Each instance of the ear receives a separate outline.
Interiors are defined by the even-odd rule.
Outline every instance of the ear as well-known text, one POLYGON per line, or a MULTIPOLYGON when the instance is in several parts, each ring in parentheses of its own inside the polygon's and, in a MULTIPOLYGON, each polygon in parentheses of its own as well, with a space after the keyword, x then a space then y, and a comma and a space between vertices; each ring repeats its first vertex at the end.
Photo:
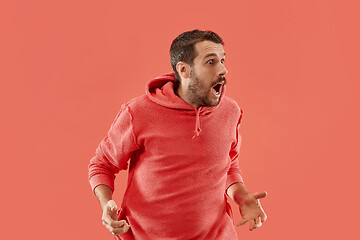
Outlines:
POLYGON ((190 70, 191 70, 189 65, 186 63, 181 61, 177 63, 176 68, 176 69, 179 74, 181 78, 182 79, 186 79, 190 77, 190 70))

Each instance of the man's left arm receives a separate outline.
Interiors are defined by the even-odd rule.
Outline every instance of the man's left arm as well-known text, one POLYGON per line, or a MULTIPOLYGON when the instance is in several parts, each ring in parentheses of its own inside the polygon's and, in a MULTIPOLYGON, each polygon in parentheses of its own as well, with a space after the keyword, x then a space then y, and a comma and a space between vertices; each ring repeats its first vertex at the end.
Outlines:
POLYGON ((237 225, 242 225, 249 221, 250 225, 250 231, 260 227, 267 217, 264 211, 261 206, 259 199, 264 197, 268 194, 265 192, 261 192, 252 194, 248 192, 244 184, 241 171, 239 167, 239 162, 238 158, 240 150, 241 140, 241 136, 238 132, 240 125, 243 113, 243 109, 240 109, 240 116, 236 128, 236 140, 231 147, 229 154, 231 160, 231 164, 227 174, 227 179, 226 186, 227 184, 226 194, 236 202, 239 206, 240 213, 243 218, 237 225))

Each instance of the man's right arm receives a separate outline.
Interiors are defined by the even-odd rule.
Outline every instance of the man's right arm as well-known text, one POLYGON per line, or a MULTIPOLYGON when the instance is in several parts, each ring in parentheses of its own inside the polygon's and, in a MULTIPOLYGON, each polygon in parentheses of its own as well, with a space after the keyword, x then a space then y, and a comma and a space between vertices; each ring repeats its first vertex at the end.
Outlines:
POLYGON ((123 104, 111 126, 106 137, 104 137, 96 150, 96 155, 90 160, 89 169, 89 181, 94 193, 99 200, 103 213, 102 219, 103 223, 113 235, 118 235, 127 231, 129 227, 125 220, 118 221, 119 217, 116 204, 112 197, 114 186, 115 175, 121 170, 126 170, 128 167, 128 162, 132 155, 139 147, 137 143, 133 128, 132 120, 133 118, 127 105, 123 104))

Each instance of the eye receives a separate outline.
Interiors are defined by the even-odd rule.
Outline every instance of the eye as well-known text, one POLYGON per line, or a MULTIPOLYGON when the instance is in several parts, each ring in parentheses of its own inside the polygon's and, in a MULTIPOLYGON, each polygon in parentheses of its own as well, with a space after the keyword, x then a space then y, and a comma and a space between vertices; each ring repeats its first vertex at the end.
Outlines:
POLYGON ((213 64, 215 62, 213 61, 215 60, 211 59, 206 62, 209 64, 213 64))
POLYGON ((221 59, 221 60, 222 65, 225 61, 225 59, 221 59))

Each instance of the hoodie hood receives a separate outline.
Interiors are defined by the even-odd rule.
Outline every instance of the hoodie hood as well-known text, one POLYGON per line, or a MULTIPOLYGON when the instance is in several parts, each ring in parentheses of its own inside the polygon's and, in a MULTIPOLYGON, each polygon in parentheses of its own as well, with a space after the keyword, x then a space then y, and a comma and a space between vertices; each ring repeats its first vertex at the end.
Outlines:
POLYGON ((220 97, 219 104, 211 107, 201 106, 197 109, 185 101, 175 94, 174 89, 176 85, 176 79, 174 73, 167 73, 149 81, 146 85, 145 91, 148 98, 155 103, 164 107, 185 111, 191 115, 196 116, 195 121, 195 134, 193 137, 199 136, 200 132, 202 131, 200 125, 200 116, 209 114, 214 111, 219 107, 221 103, 225 93, 226 85, 223 86, 223 89, 220 97))

